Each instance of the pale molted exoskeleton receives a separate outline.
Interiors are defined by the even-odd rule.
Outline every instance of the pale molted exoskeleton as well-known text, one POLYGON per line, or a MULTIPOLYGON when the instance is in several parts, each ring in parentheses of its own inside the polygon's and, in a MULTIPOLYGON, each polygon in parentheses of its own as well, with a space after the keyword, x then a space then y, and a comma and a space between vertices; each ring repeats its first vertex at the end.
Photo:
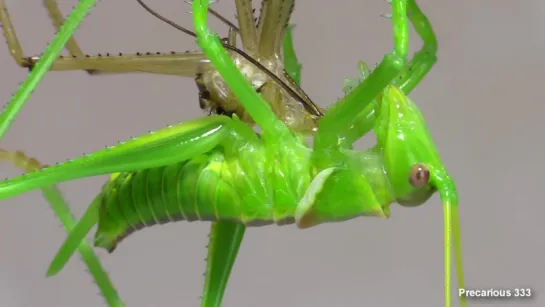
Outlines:
MULTIPOLYGON (((285 60, 281 49, 286 38, 286 48, 291 48, 291 29, 288 28, 290 17, 295 5, 295 0, 263 0, 261 4, 261 12, 256 24, 251 1, 236 0, 238 27, 213 10, 212 14, 228 25, 230 29, 228 37, 223 40, 224 46, 229 48, 230 52, 238 67, 265 98, 273 110, 291 129, 308 134, 315 133, 319 117, 323 115, 323 110, 312 102, 298 85, 300 77, 300 67, 294 54, 288 50, 288 56, 293 57, 285 60), (241 36, 243 50, 236 47, 236 36, 238 32, 241 36), (292 65, 285 71, 285 61, 292 65)), ((85 55, 74 38, 70 38, 65 46, 71 55, 67 57, 61 56, 53 63, 50 69, 54 71, 85 70, 91 75, 130 73, 148 73, 180 76, 194 78, 199 90, 199 103, 201 108, 212 114, 236 115, 243 121, 254 124, 251 118, 214 67, 202 52, 159 53, 113 54, 85 55)), ((12 57, 22 67, 33 69, 40 57, 26 57, 18 40, 6 7, 2 0, 0 4, 0 18, 12 57)), ((56 0, 44 0, 45 6, 57 30, 64 22, 56 0)), ((175 24, 156 13, 141 0, 135 0, 150 13, 187 34, 195 37, 194 32, 175 24)))

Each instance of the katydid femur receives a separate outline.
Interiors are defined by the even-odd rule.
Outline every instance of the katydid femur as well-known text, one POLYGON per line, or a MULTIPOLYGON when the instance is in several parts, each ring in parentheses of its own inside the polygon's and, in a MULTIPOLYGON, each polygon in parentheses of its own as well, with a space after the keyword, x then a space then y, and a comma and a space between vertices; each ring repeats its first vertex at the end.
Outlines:
POLYGON ((202 306, 219 306, 246 227, 253 226, 296 224, 301 229, 329 222, 339 222, 365 215, 388 218, 390 205, 395 202, 405 206, 422 205, 438 190, 444 205, 445 274, 445 306, 451 306, 451 251, 453 238, 459 287, 463 289, 457 195, 455 184, 443 165, 420 111, 407 94, 427 73, 435 61, 436 41, 428 21, 413 0, 391 0, 394 47, 372 72, 365 70, 363 82, 350 87, 350 92, 327 110, 319 122, 312 149, 273 112, 270 106, 238 69, 218 36, 207 27, 208 0, 196 0, 192 4, 198 44, 254 121, 262 130, 261 136, 236 116, 215 115, 175 125, 66 162, 0 182, 0 199, 10 198, 32 190, 76 179, 106 174, 113 174, 65 241, 48 270, 49 276, 58 273, 76 250, 94 225, 98 224, 94 245, 113 251, 121 240, 142 227, 180 220, 212 221, 206 277, 202 306), (406 58, 408 53, 409 19, 424 42, 424 47, 407 63, 406 58), (353 150, 353 143, 372 130, 377 135, 377 144, 365 151, 353 150))
MULTIPOLYGON (((291 30, 288 24, 295 4, 294 0, 262 1, 261 13, 256 26, 251 1, 237 1, 238 27, 213 10, 213 15, 229 26, 229 33, 223 44, 229 49, 240 70, 244 71, 256 89, 261 92, 276 113, 291 129, 309 134, 316 130, 318 118, 323 115, 323 110, 312 102, 299 86, 300 74, 300 66, 293 52, 291 30), (236 47, 236 32, 241 35, 244 51, 236 47)), ((251 118, 214 67, 202 52, 118 54, 119 55, 101 54, 94 56, 84 55, 74 38, 70 38, 65 46, 71 57, 59 57, 49 69, 58 71, 73 70, 86 70, 90 75, 129 73, 135 72, 172 75, 194 78, 199 90, 199 102, 201 109, 207 110, 212 114, 238 115, 241 120, 253 124, 251 118)), ((11 54, 19 66, 32 69, 41 57, 27 57, 23 54, 7 9, 0 0, 0 22, 3 26, 11 54)), ((57 30, 63 23, 63 17, 57 5, 57 0, 44 0, 45 6, 57 30)), ((141 6, 153 15, 191 36, 196 36, 193 32, 178 25, 161 16, 150 8, 141 0, 136 0, 141 6)))

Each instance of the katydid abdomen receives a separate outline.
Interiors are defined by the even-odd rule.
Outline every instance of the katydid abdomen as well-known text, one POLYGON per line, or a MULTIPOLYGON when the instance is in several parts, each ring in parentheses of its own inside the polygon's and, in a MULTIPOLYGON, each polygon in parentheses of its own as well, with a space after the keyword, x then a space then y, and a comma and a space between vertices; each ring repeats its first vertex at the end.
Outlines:
POLYGON ((250 226, 293 223, 295 209, 304 191, 290 184, 274 187, 274 181, 266 176, 267 163, 261 163, 262 170, 254 169, 250 175, 238 161, 228 162, 222 152, 217 150, 184 162, 157 168, 145 169, 140 171, 115 174, 104 186, 98 198, 100 199, 98 227, 95 237, 95 245, 113 251, 118 243, 133 232, 142 228, 164 223, 180 221, 212 221, 225 220, 238 221, 250 226))

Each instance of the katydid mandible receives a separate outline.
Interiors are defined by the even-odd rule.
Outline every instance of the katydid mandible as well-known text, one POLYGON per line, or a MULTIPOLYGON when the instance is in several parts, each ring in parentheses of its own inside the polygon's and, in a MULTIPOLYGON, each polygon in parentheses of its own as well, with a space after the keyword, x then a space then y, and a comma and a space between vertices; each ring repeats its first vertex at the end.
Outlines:
MULTIPOLYGON (((304 229, 325 222, 341 221, 362 215, 389 216, 388 206, 393 202, 411 206, 423 203, 438 189, 445 206, 445 263, 450 264, 451 229, 453 230, 455 247, 459 256, 457 198, 454 183, 444 169, 419 111, 395 80, 401 73, 403 84, 417 84, 433 64, 435 56, 427 50, 406 65, 408 28, 405 1, 392 1, 395 49, 345 97, 327 110, 314 137, 314 147, 310 148, 290 131, 286 125, 274 115, 268 105, 238 70, 215 34, 206 27, 206 10, 209 3, 197 1, 193 3, 198 42, 206 55, 218 70, 252 118, 263 131, 262 139, 250 127, 235 117, 214 116, 171 127, 65 163, 5 181, 0 186, 0 198, 12 197, 31 190, 74 179, 114 172, 111 179, 70 235, 50 267, 50 274, 60 269, 79 245, 81 240, 94 224, 98 223, 99 229, 95 238, 98 245, 111 249, 126 235, 138 227, 130 222, 148 226, 169 219, 196 219, 213 221, 212 231, 237 246, 233 248, 212 234, 208 268, 230 269, 235 257, 246 226, 293 223, 304 229), (111 202, 114 189, 124 186, 137 187, 137 177, 152 176, 152 172, 166 172, 170 168, 188 174, 175 183, 179 186, 194 183, 194 178, 205 175, 218 194, 232 201, 219 203, 207 198, 207 193, 185 196, 199 199, 199 207, 178 200, 174 203, 155 202, 149 207, 144 206, 150 195, 140 195, 140 204, 132 211, 111 202), (353 151, 351 142, 366 134, 372 127, 377 135, 377 145, 366 151, 353 151), (288 181, 277 180, 280 173, 293 174, 288 181), (252 152, 245 151, 233 140, 244 143, 252 152), (137 220, 124 218, 130 215, 137 220)), ((226 276, 207 270, 207 283, 220 290, 211 294, 218 305, 227 280, 226 276)), ((446 290, 450 285, 450 269, 446 266, 446 290)), ((204 295, 203 306, 218 306, 213 304, 206 305, 209 292, 204 295)), ((446 291, 446 305, 450 306, 450 291, 446 291)), ((151 188, 157 188, 161 184, 156 180, 151 188)), ((460 283, 461 266, 457 263, 460 283)), ((417 6, 410 0, 408 8, 417 6)))

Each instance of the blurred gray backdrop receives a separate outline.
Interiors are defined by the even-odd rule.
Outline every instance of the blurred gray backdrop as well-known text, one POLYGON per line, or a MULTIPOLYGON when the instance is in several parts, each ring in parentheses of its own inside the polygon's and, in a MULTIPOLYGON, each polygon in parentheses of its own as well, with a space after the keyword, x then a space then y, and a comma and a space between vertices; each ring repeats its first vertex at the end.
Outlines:
MULTIPOLYGON (((422 109, 446 165, 457 182, 460 199, 465 271, 467 288, 532 288, 534 297, 526 300, 469 300, 470 306, 542 306, 545 301, 545 235, 543 185, 545 142, 545 103, 543 96, 545 73, 545 1, 474 0, 444 1, 419 0, 420 5, 433 24, 439 40, 439 62, 411 96, 422 109)), ((248 229, 224 299, 224 307, 245 306, 443 306, 443 228, 441 203, 437 195, 424 206, 411 209, 393 205, 390 220, 363 218, 299 231, 295 226, 248 229)), ((48 164, 77 156, 169 124, 204 116, 197 104, 197 90, 192 78, 140 74, 91 77, 83 72, 54 72, 48 73, 2 142, 1 147, 22 150, 48 164)), ((45 271, 66 235, 39 190, 2 202, 0 209, 0 305, 7 307, 62 306, 101 306, 105 304, 78 257, 74 257, 58 277, 45 279, 45 271)), ((344 78, 358 76, 357 60, 364 60, 374 66, 392 46, 391 24, 379 14, 391 12, 385 1, 298 1, 293 14, 295 46, 303 66, 302 86, 315 101, 325 107, 341 97, 344 78)), ((205 248, 209 223, 176 223, 140 231, 121 243, 114 254, 98 251, 127 307, 171 306, 198 306, 203 282, 205 248)), ((75 35, 86 54, 197 50, 195 41, 146 13, 134 0, 101 1, 75 35)), ((53 28, 40 1, 6 0, 26 55, 37 55, 54 35, 53 28)), ((105 176, 59 185, 79 217, 105 181, 105 176)), ((4 44, 0 48, 0 97, 6 104, 28 72, 15 65, 4 44)), ((147 0, 147 4, 176 22, 191 27, 190 7, 182 1, 147 0)), ((234 1, 223 1, 213 7, 234 21, 234 1)), ((2 164, 1 177, 19 175, 18 169, 2 164)), ((63 11, 68 13, 77 0, 60 0, 63 11)), ((422 44, 412 31, 411 49, 415 50, 422 44)), ((214 29, 225 34, 226 28, 212 18, 214 29)), ((361 146, 373 143, 371 137, 361 146)))

